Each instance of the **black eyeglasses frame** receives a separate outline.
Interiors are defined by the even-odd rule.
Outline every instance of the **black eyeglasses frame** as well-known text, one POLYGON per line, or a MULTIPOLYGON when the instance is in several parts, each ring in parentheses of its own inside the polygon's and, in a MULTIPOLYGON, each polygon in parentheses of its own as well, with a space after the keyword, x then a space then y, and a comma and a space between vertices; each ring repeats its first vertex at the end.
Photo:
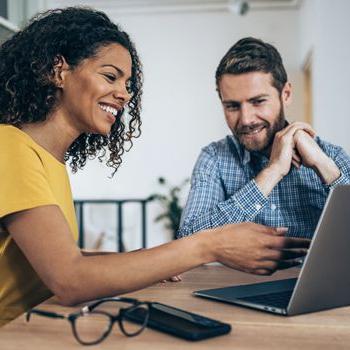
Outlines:
POLYGON ((79 311, 66 315, 39 309, 33 309, 27 312, 26 317, 26 321, 29 322, 32 314, 36 314, 42 316, 51 318, 66 319, 70 322, 73 334, 76 340, 83 345, 94 345, 98 344, 107 338, 111 331, 115 322, 118 322, 119 327, 124 335, 128 337, 138 336, 146 328, 149 318, 149 313, 151 302, 140 301, 133 298, 115 297, 113 298, 106 298, 100 299, 83 307, 79 311), (76 320, 80 317, 92 314, 100 314, 106 316, 110 321, 107 329, 98 340, 87 342, 81 339, 79 336, 76 325, 76 320), (123 320, 127 319, 126 315, 141 306, 145 307, 148 310, 144 321, 136 332, 131 333, 126 330, 123 324, 123 320), (125 308, 121 308, 116 316, 105 311, 95 310, 95 308, 106 302, 117 302, 130 303, 132 306, 125 308))

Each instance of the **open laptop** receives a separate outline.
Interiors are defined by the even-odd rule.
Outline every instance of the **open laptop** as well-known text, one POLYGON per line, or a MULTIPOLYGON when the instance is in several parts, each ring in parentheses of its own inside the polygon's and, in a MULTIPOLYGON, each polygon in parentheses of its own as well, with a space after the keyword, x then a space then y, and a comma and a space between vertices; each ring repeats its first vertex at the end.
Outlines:
POLYGON ((350 305, 350 185, 343 185, 337 187, 330 192, 320 218, 308 252, 298 278, 289 279, 246 285, 233 286, 222 288, 196 291, 192 294, 197 296, 245 306, 283 315, 294 315, 348 305, 350 305))

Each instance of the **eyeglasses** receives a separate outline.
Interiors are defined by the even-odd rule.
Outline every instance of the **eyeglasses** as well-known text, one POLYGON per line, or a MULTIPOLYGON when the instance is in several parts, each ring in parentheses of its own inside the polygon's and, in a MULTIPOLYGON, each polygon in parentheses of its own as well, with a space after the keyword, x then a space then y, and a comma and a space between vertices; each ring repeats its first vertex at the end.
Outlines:
POLYGON ((143 302, 130 298, 104 298, 83 307, 80 311, 66 315, 56 313, 37 309, 33 309, 26 314, 26 319, 29 323, 32 314, 36 314, 41 316, 53 318, 66 319, 70 322, 74 336, 79 343, 85 345, 94 345, 103 341, 110 333, 115 322, 117 322, 123 334, 129 337, 135 336, 141 333, 147 325, 149 317, 150 302, 143 302))

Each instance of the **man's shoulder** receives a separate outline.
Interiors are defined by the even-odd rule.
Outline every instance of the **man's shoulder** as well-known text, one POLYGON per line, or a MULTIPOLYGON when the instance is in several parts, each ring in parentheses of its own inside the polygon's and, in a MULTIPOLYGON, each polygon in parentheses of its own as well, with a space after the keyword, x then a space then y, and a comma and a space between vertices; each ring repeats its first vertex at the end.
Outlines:
POLYGON ((211 142, 211 143, 206 146, 202 148, 202 153, 206 153, 212 156, 217 157, 227 156, 230 155, 230 156, 238 154, 238 152, 234 137, 231 135, 227 135, 227 136, 219 140, 211 142))
POLYGON ((194 170, 194 173, 200 173, 205 172, 208 177, 208 173, 209 174, 217 176, 218 174, 222 174, 222 171, 229 169, 228 173, 232 173, 240 163, 239 152, 236 145, 236 141, 232 135, 227 135, 227 136, 219 140, 212 142, 206 146, 202 148, 200 155, 197 160, 194 170))
POLYGON ((316 136, 315 140, 317 143, 321 148, 328 156, 332 157, 339 153, 341 150, 342 152, 342 147, 338 145, 336 145, 328 141, 322 139, 318 136, 316 136))

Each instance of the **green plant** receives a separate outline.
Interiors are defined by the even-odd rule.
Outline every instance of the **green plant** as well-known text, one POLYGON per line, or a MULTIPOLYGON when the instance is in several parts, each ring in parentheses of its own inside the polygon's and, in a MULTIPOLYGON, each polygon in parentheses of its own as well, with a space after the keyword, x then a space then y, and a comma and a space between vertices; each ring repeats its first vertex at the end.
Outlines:
POLYGON ((189 181, 189 179, 185 179, 179 186, 170 186, 164 177, 159 177, 158 180, 159 184, 167 188, 167 194, 154 194, 150 197, 152 200, 156 200, 160 202, 165 211, 163 212, 155 218, 155 222, 166 220, 165 227, 171 231, 173 235, 173 239, 177 238, 176 237, 176 233, 179 228, 181 216, 183 209, 180 202, 180 196, 181 192, 184 187, 189 181))

